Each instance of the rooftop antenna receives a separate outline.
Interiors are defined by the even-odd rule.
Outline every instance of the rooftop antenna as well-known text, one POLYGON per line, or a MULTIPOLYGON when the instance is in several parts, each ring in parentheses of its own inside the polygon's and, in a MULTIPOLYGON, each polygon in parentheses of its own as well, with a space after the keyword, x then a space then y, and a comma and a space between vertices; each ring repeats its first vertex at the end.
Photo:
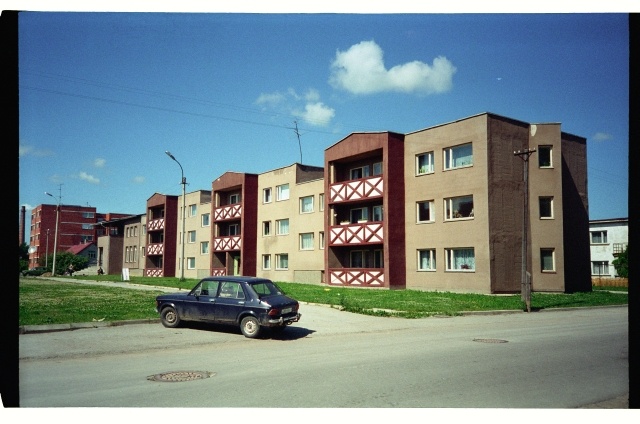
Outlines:
POLYGON ((295 126, 294 131, 297 137, 299 145, 300 155, 300 164, 302 164, 302 152, 300 139, 300 135, 297 124, 297 120, 295 121, 294 122, 295 126))

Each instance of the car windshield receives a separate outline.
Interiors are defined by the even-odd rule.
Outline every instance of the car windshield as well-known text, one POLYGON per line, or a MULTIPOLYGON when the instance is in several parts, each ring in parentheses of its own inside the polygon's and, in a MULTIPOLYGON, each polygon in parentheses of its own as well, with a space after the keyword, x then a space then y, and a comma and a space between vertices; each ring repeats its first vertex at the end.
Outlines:
POLYGON ((282 295, 284 294, 280 288, 274 283, 270 281, 261 281, 263 282, 258 282, 250 284, 253 290, 255 291, 259 298, 276 295, 282 295))

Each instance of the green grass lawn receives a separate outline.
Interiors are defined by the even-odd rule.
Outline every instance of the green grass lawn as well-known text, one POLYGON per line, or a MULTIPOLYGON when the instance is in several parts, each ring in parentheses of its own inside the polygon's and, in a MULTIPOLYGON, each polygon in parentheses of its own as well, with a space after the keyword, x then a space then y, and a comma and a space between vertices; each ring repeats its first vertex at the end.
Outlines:
MULTIPOLYGON (((60 324, 64 323, 158 318, 155 308, 155 298, 160 292, 69 283, 39 277, 35 278, 21 278, 19 286, 19 325, 60 324)), ((391 290, 363 289, 277 282, 287 294, 301 302, 331 305, 352 312, 373 315, 409 318, 420 318, 438 315, 457 315, 465 311, 525 310, 520 294, 510 295, 463 294, 446 292, 428 292, 412 290, 391 290)), ((588 293, 564 294, 532 293, 531 309, 617 305, 628 304, 628 294, 612 292, 600 288, 588 293)), ((155 278, 131 277, 130 283, 189 289, 196 285, 197 279, 180 282, 178 278, 155 278)), ((74 276, 77 280, 121 281, 120 276, 106 275, 102 276, 74 276)))

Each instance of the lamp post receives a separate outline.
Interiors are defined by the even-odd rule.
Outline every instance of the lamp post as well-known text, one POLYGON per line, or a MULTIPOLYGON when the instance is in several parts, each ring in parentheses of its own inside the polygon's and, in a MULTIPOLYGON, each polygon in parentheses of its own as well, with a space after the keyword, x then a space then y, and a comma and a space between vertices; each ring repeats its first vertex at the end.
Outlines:
POLYGON ((181 172, 182 196, 182 224, 181 245, 180 268, 180 281, 184 281, 184 262, 185 228, 185 210, 186 206, 185 204, 186 200, 185 196, 186 186, 186 177, 185 179, 183 168, 179 161, 168 151, 165 151, 166 154, 180 166, 181 172))
POLYGON ((46 239, 46 248, 45 263, 45 267, 48 267, 48 242, 50 230, 48 228, 46 231, 47 236, 46 239))
MULTIPOLYGON (((55 278, 56 264, 57 245, 58 237, 59 218, 60 208, 60 198, 59 196, 57 200, 56 215, 56 222, 54 238, 54 249, 52 267, 52 276, 54 276, 55 278)), ((55 198, 51 193, 45 192, 45 194, 55 198)))

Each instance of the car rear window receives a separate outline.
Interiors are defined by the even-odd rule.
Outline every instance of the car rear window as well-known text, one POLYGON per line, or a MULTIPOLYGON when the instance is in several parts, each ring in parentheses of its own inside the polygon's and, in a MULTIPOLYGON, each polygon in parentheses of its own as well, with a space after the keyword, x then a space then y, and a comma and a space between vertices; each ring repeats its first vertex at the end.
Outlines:
POLYGON ((284 293, 272 282, 261 282, 257 283, 254 283, 250 285, 257 294, 260 298, 268 296, 277 295, 281 295, 284 293))

